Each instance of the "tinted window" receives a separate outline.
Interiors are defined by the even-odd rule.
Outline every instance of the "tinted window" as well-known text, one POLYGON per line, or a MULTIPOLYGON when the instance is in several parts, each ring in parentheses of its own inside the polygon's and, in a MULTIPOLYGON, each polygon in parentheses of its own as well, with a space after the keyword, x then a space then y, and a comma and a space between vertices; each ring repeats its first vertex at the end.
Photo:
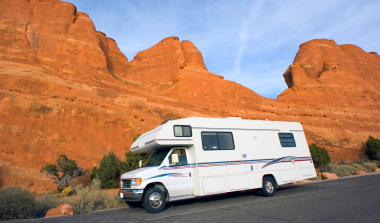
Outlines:
POLYGON ((148 160, 144 166, 148 167, 151 166, 159 166, 162 162, 166 156, 169 151, 170 151, 170 148, 164 148, 166 149, 161 149, 155 152, 148 160))
POLYGON ((234 150, 234 145, 233 136, 231 132, 202 132, 202 141, 203 149, 206 150, 234 150))
POLYGON ((218 133, 218 136, 220 148, 222 150, 233 150, 234 148, 234 144, 233 140, 232 133, 218 133))
POLYGON ((281 133, 277 134, 279 135, 280 142, 282 147, 296 147, 296 145, 294 137, 292 133, 281 133))
POLYGON ((187 137, 191 137, 192 135, 191 131, 191 127, 189 126, 183 126, 182 130, 183 128, 183 136, 187 137))
POLYGON ((174 136, 179 137, 191 137, 192 135, 192 133, 191 126, 176 126, 178 125, 174 126, 174 136))
POLYGON ((219 149, 219 145, 218 140, 217 133, 202 133, 202 141, 203 149, 206 150, 217 150, 219 149))

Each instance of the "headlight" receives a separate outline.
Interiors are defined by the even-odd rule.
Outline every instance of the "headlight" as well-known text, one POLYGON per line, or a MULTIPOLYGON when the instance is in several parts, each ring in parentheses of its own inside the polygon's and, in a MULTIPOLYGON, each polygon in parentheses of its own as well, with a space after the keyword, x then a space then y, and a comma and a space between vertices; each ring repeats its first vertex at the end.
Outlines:
POLYGON ((142 180, 142 178, 135 178, 131 179, 131 185, 133 186, 137 186, 141 184, 142 180))

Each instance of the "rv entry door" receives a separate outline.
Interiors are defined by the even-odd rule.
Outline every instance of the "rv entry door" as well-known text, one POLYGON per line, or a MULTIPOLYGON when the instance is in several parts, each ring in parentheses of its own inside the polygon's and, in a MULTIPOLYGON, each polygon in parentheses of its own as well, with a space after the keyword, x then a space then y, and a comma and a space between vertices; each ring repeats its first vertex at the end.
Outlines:
POLYGON ((188 196, 193 194, 192 185, 192 169, 188 162, 188 158, 185 149, 179 148, 173 150, 169 156, 169 166, 166 170, 168 187, 169 187, 169 194, 171 197, 175 197, 188 196))

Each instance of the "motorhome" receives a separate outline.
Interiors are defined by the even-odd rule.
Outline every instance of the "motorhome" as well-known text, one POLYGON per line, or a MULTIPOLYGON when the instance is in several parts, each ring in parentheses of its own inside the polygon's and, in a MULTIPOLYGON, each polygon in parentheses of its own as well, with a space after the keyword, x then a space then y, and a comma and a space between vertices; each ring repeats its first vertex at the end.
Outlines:
POLYGON ((153 153, 141 168, 122 174, 119 195, 130 207, 137 207, 143 205, 146 210, 151 213, 157 213, 163 211, 167 202, 205 196, 245 190, 259 189, 260 193, 265 196, 274 196, 278 185, 287 184, 293 182, 316 177, 316 173, 301 123, 293 122, 254 120, 248 120, 236 117, 228 118, 216 118, 190 117, 181 119, 167 121, 156 128, 141 135, 131 146, 131 152, 136 153, 153 153))

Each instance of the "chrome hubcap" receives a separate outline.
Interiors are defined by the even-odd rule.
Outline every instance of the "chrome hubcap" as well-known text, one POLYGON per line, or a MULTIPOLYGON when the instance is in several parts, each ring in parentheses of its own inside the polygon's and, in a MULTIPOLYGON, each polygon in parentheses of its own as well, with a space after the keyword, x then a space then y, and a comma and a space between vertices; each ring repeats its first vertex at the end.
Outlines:
POLYGON ((269 181, 268 181, 266 182, 265 183, 265 188, 268 193, 273 193, 274 189, 274 188, 273 184, 269 181))
POLYGON ((159 208, 161 205, 162 203, 162 199, 161 195, 157 192, 152 193, 149 197, 149 199, 150 205, 154 208, 159 208))

